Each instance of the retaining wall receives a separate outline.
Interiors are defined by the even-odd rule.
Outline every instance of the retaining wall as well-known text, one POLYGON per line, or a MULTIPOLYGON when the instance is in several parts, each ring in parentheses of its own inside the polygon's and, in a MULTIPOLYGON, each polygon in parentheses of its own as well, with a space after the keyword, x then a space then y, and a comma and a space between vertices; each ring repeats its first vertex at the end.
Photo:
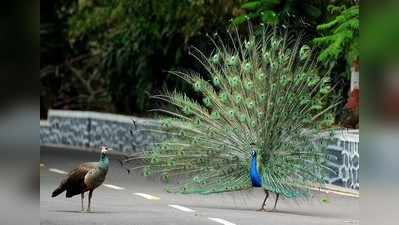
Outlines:
POLYGON ((48 121, 40 121, 40 145, 63 145, 86 148, 97 148, 104 144, 118 151, 125 153, 131 153, 136 151, 136 148, 140 150, 149 148, 149 145, 155 141, 164 138, 164 136, 144 131, 132 133, 135 130, 156 128, 158 125, 158 121, 151 119, 146 119, 128 116, 104 113, 79 111, 50 110, 48 114, 48 121), (135 121, 135 127, 134 129, 133 120, 135 121))

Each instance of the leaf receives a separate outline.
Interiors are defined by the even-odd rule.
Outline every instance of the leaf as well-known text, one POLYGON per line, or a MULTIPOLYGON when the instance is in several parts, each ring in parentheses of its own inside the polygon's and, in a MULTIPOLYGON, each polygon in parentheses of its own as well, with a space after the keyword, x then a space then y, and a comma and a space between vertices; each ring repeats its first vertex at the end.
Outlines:
POLYGON ((326 204, 330 203, 330 199, 327 197, 322 197, 320 200, 321 203, 325 203, 326 204))
POLYGON ((233 19, 232 24, 235 25, 239 25, 247 21, 249 18, 247 15, 240 15, 242 16, 237 16, 237 17, 233 19))
POLYGON ((333 21, 323 24, 321 24, 317 26, 317 30, 319 30, 320 31, 329 29, 333 27, 337 24, 338 24, 338 21, 337 20, 333 20, 333 21))
POLYGON ((261 16, 262 22, 266 23, 273 24, 277 22, 277 15, 274 11, 268 10, 263 12, 262 11, 261 16))
POLYGON ((271 9, 276 6, 280 3, 280 0, 264 0, 263 3, 263 7, 261 8, 266 9, 271 9))
POLYGON ((262 6, 262 2, 260 1, 254 1, 252 2, 248 2, 241 5, 241 8, 246 9, 253 10, 257 9, 261 4, 262 6))

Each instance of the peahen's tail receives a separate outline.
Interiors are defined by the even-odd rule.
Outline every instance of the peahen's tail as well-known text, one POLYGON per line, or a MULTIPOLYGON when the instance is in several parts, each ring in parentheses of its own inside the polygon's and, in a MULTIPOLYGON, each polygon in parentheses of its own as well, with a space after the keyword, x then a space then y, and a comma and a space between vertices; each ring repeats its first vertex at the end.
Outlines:
POLYGON ((66 190, 63 186, 64 185, 61 185, 55 189, 52 193, 51 197, 55 197, 57 196, 66 190))

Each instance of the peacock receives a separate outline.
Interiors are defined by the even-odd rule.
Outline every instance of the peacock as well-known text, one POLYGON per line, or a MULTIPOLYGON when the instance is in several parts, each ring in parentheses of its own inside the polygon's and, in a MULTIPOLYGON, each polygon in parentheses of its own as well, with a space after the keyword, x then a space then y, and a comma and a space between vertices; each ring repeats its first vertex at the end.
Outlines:
POLYGON ((168 107, 154 110, 168 115, 160 119, 160 127, 148 129, 136 129, 135 132, 149 132, 166 136, 166 139, 155 142, 150 150, 133 154, 123 161, 127 169, 132 162, 137 168, 143 168, 144 176, 160 175, 164 181, 171 181, 171 178, 178 178, 181 182, 167 186, 167 191, 188 194, 193 193, 206 194, 246 190, 257 187, 263 189, 266 195, 259 210, 265 210, 265 204, 270 192, 276 194, 275 209, 280 196, 287 198, 309 197, 311 193, 309 188, 324 184, 326 174, 332 171, 327 167, 328 157, 326 143, 318 138, 320 133, 330 129, 334 121, 333 110, 340 102, 331 98, 333 90, 328 71, 322 73, 312 55, 313 49, 303 43, 300 37, 291 36, 286 32, 281 32, 276 29, 269 30, 262 28, 260 32, 249 32, 246 38, 239 35, 237 29, 229 31, 224 39, 219 34, 207 35, 216 49, 210 54, 206 54, 197 48, 192 46, 189 54, 201 64, 207 73, 202 76, 194 71, 171 71, 170 73, 189 83, 197 94, 194 99, 175 90, 153 96, 153 98, 167 103, 168 107), (144 162, 143 166, 137 166, 139 161, 144 162))
POLYGON ((100 186, 104 181, 108 171, 109 164, 109 160, 107 155, 108 147, 102 145, 101 150, 100 160, 97 162, 89 162, 83 163, 68 173, 65 178, 61 181, 60 185, 52 192, 52 197, 55 197, 62 193, 66 190, 66 197, 69 198, 79 194, 81 195, 81 211, 84 212, 84 206, 83 202, 84 198, 84 193, 89 191, 88 205, 87 212, 91 212, 91 200, 94 189, 100 186))

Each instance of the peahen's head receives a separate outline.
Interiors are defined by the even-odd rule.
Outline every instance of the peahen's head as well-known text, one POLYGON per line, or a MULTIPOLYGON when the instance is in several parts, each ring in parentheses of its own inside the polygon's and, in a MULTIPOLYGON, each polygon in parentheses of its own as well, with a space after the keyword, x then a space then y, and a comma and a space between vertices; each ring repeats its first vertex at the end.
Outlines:
POLYGON ((103 145, 102 147, 101 145, 101 158, 102 158, 107 154, 108 150, 110 150, 107 146, 103 145))
POLYGON ((102 146, 101 147, 101 154, 99 162, 99 167, 103 169, 108 170, 109 160, 107 156, 108 151, 113 149, 108 148, 108 147, 104 145, 102 146))

